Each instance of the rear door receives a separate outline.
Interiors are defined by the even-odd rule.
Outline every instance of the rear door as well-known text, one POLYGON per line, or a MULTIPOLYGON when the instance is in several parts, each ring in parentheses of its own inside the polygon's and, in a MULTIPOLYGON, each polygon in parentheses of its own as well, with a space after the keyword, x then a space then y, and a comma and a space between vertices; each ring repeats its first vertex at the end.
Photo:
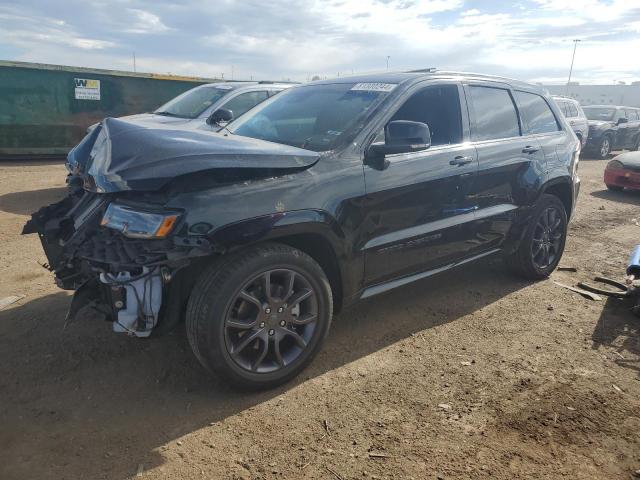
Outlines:
POLYGON ((518 206, 526 203, 528 185, 544 174, 545 164, 545 156, 539 140, 535 135, 523 134, 520 121, 511 90, 507 85, 490 82, 473 82, 465 85, 471 121, 471 138, 478 154, 478 174, 474 189, 474 196, 477 207, 475 214, 477 220, 475 241, 480 249, 485 250, 500 246, 509 231, 518 206))
POLYGON ((423 151, 385 156, 390 165, 382 171, 365 165, 366 196, 363 207, 364 219, 365 283, 371 285, 443 266, 468 255, 469 250, 475 248, 473 226, 475 202, 470 196, 477 167, 476 149, 468 143, 468 121, 461 87, 454 82, 416 86, 404 95, 402 103, 382 120, 376 141, 384 141, 383 126, 393 120, 407 120, 423 122, 429 125, 432 137, 432 146, 423 151))
POLYGON ((555 114, 546 98, 534 92, 515 90, 514 94, 523 124, 523 134, 536 138, 544 154, 544 161, 543 165, 545 173, 561 167, 559 158, 568 158, 571 153, 563 151, 575 145, 568 141, 567 136, 573 136, 571 132, 563 130, 562 124, 555 114), (557 155, 560 149, 563 155, 557 155))

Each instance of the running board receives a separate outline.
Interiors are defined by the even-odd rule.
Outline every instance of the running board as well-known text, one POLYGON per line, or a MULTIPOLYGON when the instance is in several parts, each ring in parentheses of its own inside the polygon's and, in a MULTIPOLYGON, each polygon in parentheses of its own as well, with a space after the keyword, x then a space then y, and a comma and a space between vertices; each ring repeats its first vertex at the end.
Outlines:
POLYGON ((479 259, 496 253, 501 251, 501 249, 494 249, 480 254, 445 266, 411 275, 372 286, 365 289, 360 298, 361 299, 367 298, 393 289, 434 275, 448 270, 453 268, 479 259))

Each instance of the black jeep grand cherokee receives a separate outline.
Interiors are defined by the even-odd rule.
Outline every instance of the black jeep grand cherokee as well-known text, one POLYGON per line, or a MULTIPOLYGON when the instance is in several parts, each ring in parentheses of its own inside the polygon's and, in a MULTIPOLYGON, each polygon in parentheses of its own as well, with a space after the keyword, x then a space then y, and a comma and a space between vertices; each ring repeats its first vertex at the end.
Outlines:
POLYGON ((114 330, 141 337, 167 330, 185 316, 189 342, 202 364, 244 387, 262 388, 277 385, 298 374, 319 350, 329 328, 333 312, 350 303, 495 253, 502 253, 514 270, 532 279, 548 276, 557 265, 564 249, 568 219, 574 207, 579 185, 577 174, 579 142, 550 97, 534 86, 497 77, 426 71, 347 78, 295 86, 268 100, 218 133, 175 127, 150 127, 107 118, 70 153, 82 181, 65 200, 39 210, 25 227, 25 233, 38 232, 60 288, 76 290, 68 316, 90 303, 112 321, 114 330))

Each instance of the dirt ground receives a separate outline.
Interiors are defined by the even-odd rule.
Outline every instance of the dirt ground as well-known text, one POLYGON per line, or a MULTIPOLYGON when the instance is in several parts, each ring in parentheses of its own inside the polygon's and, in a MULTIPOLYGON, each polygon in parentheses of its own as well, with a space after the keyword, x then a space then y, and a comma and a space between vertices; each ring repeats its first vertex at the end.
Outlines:
POLYGON ((256 394, 238 393, 204 372, 191 353, 183 330, 155 340, 136 340, 112 333, 110 323, 83 317, 62 331, 70 296, 56 288, 50 274, 37 263, 46 261, 36 237, 18 234, 29 213, 63 194, 64 169, 60 163, 0 163, 0 298, 20 294, 26 298, 0 312, 0 479, 123 479, 127 478, 198 479, 369 479, 404 478, 425 479, 528 478, 629 479, 640 466, 640 322, 622 300, 591 301, 555 285, 553 279, 569 284, 601 274, 621 279, 631 247, 640 242, 640 194, 607 192, 601 180, 605 161, 581 161, 582 190, 562 264, 579 267, 578 273, 556 272, 550 280, 531 283, 512 278, 494 258, 360 303, 338 315, 323 351, 299 379, 276 390, 256 394))

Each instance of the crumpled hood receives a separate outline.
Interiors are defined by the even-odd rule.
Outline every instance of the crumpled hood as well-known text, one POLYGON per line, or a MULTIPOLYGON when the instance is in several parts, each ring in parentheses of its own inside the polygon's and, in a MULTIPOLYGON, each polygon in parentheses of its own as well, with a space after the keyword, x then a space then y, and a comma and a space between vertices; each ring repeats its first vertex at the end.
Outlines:
POLYGON ((138 114, 120 117, 118 119, 150 126, 159 125, 185 125, 195 121, 199 123, 203 123, 204 119, 195 119, 175 117, 164 115, 159 115, 152 113, 145 113, 141 114, 138 114))
POLYGON ((95 185, 96 191, 111 192, 127 190, 146 191, 158 190, 175 178, 183 175, 219 169, 301 169, 310 167, 319 159, 318 153, 298 148, 235 135, 209 132, 193 128, 170 125, 146 125, 140 122, 123 119, 107 118, 86 136, 68 155, 68 162, 76 174, 91 178, 84 184, 95 185))

